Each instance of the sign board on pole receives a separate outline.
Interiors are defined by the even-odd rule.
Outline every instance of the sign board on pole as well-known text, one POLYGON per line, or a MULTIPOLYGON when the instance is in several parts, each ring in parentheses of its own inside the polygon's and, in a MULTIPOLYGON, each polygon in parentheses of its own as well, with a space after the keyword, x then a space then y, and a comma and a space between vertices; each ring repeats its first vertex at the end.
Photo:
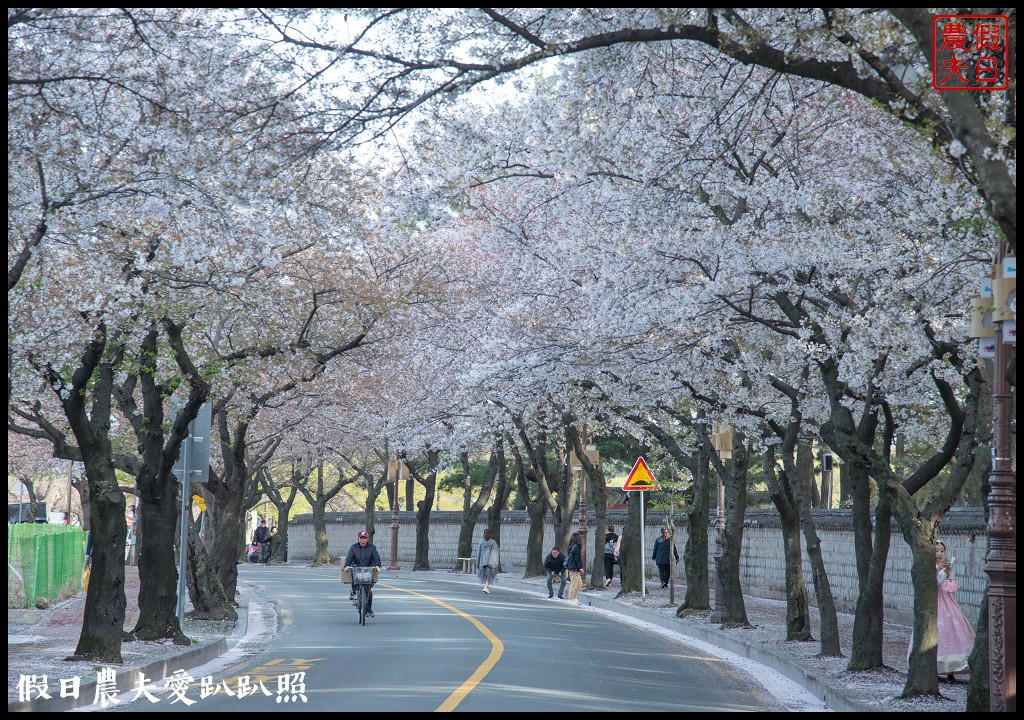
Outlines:
MULTIPOLYGON (((212 418, 212 410, 209 403, 204 403, 200 408, 198 416, 189 424, 189 436, 183 441, 181 445, 189 444, 188 452, 184 453, 184 448, 180 451, 172 471, 180 480, 183 476, 185 459, 187 454, 190 478, 190 483, 203 483, 208 481, 209 475, 209 461, 211 444, 212 418)), ((178 402, 172 402, 171 409, 171 422, 173 423, 176 416, 178 402)))
POLYGON ((388 462, 388 475, 389 481, 402 480, 408 479, 410 472, 408 467, 404 461, 392 460, 388 462))
POLYGON ((658 489, 658 485, 654 477, 646 463, 642 457, 638 458, 622 489, 625 491, 646 491, 658 489))

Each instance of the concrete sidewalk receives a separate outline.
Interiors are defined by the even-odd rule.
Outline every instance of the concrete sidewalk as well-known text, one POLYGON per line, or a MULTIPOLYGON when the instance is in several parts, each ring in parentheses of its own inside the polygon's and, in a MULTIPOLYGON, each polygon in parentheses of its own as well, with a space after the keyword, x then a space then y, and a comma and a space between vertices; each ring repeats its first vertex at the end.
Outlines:
MULTIPOLYGON (((964 682, 939 684, 944 697, 909 702, 897 700, 906 678, 906 651, 910 635, 909 627, 886 623, 884 655, 888 669, 864 673, 845 672, 847 658, 819 658, 820 642, 784 642, 785 602, 744 597, 750 628, 724 629, 708 620, 710 613, 682 618, 675 617, 675 607, 683 600, 684 588, 677 586, 673 603, 668 591, 649 581, 646 598, 639 593, 619 593, 617 577, 611 588, 587 588, 581 594, 582 611, 589 607, 644 622, 711 645, 771 669, 808 690, 830 710, 860 712, 963 712, 968 688, 964 682)), ((94 703, 96 668, 93 664, 63 660, 74 652, 80 630, 85 598, 82 594, 47 609, 8 610, 8 685, 9 711, 64 711, 94 703), (51 699, 19 700, 19 679, 47 674, 51 699), (82 677, 78 699, 61 696, 61 678, 82 677)), ((168 643, 124 643, 124 665, 117 670, 118 688, 131 691, 141 673, 150 681, 160 680, 178 669, 189 670, 216 659, 245 638, 251 613, 271 613, 273 608, 260 606, 254 587, 239 581, 242 605, 237 623, 186 621, 187 634, 200 642, 186 648, 168 643)), ((524 578, 522 568, 506 568, 492 587, 495 598, 506 592, 538 594, 546 600, 545 578, 524 578)), ((137 617, 137 568, 130 568, 125 588, 130 604, 126 627, 130 630, 137 617)), ((427 571, 438 580, 476 584, 476 576, 446 570, 427 571)), ((839 615, 842 652, 849 654, 853 616, 839 615)), ((812 607, 812 633, 818 639, 817 612, 812 607)), ((390 577, 414 576, 413 572, 399 571, 390 577)))
MULTIPOLYGON (((80 594, 46 608, 8 609, 8 712, 62 712, 94 704, 98 663, 67 660, 76 649, 80 634, 86 594, 80 594), (37 690, 27 694, 32 699, 24 700, 18 684, 26 677, 34 677, 34 682, 49 698, 42 697, 37 690), (62 693, 62 680, 71 680, 77 676, 80 682, 76 698, 71 688, 62 693)), ((122 643, 123 665, 113 667, 116 674, 115 685, 120 692, 128 692, 134 689, 140 677, 144 675, 147 681, 163 679, 178 670, 188 670, 205 664, 223 655, 246 635, 250 612, 259 611, 259 604, 250 603, 248 588, 240 585, 241 597, 237 621, 195 621, 185 618, 185 632, 195 643, 189 646, 174 645, 171 641, 149 642, 134 641, 122 643)), ((138 618, 138 567, 126 565, 126 630, 133 628, 138 618)))

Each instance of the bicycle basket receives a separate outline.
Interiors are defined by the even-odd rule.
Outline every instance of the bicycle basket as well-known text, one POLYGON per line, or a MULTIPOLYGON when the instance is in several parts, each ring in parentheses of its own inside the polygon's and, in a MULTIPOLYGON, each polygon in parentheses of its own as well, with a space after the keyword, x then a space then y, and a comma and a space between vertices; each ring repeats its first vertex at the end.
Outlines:
POLYGON ((353 584, 372 584, 374 580, 374 572, 375 568, 369 567, 352 567, 351 570, 353 584))

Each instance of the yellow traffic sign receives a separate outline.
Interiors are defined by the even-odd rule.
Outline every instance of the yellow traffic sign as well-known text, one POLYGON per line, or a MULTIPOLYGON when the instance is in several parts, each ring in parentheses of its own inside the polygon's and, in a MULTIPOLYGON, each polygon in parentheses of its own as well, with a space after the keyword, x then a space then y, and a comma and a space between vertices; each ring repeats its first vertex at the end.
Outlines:
POLYGON ((192 499, 195 504, 199 507, 201 511, 206 511, 206 505, 204 499, 199 495, 192 495, 192 499))
POLYGON ((658 489, 658 485, 654 477, 646 463, 642 457, 638 457, 636 462, 623 487, 623 491, 641 491, 658 489))

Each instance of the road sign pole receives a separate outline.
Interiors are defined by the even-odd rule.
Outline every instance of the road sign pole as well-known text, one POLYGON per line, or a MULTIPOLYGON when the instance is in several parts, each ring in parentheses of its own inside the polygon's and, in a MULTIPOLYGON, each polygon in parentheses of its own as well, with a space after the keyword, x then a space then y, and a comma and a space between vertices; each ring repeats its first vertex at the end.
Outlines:
POLYGON ((187 512, 190 493, 189 445, 191 444, 191 434, 183 440, 182 446, 183 459, 182 468, 181 503, 181 522, 179 546, 178 580, 177 597, 177 619, 179 623, 179 632, 184 635, 184 609, 185 579, 185 570, 188 534, 188 521, 187 512))
POLYGON ((641 556, 641 585, 642 597, 646 597, 646 555, 644 538, 645 526, 644 490, 654 490, 658 488, 658 484, 642 456, 638 457, 623 487, 623 491, 638 491, 640 502, 640 534, 641 556))
POLYGON ((639 490, 640 508, 640 534, 641 556, 641 577, 642 599, 646 597, 645 589, 646 585, 645 579, 646 575, 645 571, 646 565, 645 536, 645 529, 644 490, 639 490))

